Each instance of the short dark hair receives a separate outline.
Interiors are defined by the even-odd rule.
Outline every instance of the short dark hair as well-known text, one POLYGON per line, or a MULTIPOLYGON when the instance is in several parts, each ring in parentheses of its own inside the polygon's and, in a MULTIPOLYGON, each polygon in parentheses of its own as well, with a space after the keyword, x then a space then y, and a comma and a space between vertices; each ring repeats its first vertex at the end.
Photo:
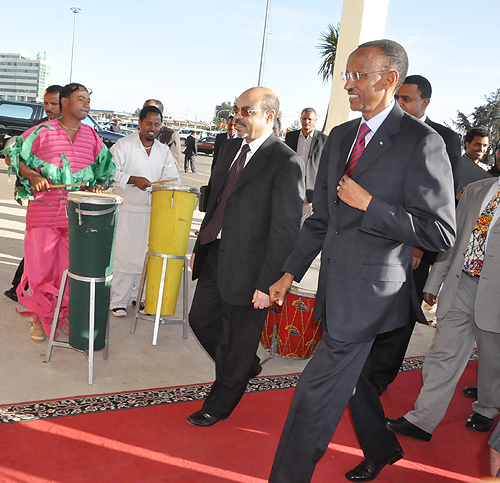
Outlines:
POLYGON ((88 95, 92 95, 92 91, 88 89, 83 85, 78 83, 72 83, 65 85, 60 91, 60 109, 62 112, 62 99, 65 98, 69 98, 75 91, 80 90, 84 90, 90 94, 88 95))
POLYGON ((142 121, 146 118, 148 113, 152 113, 160 115, 161 122, 163 120, 163 116, 161 110, 154 106, 145 106, 140 112, 139 117, 140 121, 142 121))
POLYGON ((317 117, 317 113, 315 109, 311 107, 307 107, 305 108, 301 111, 301 115, 305 112, 313 112, 316 117, 317 117))
POLYGON ((145 101, 144 104, 153 103, 157 105, 159 110, 160 110, 163 115, 164 110, 164 106, 163 106, 162 102, 156 99, 149 99, 145 101))
POLYGON ((476 127, 472 128, 468 131, 464 137, 463 142, 464 140, 464 145, 465 147, 465 143, 471 143, 476 136, 482 137, 486 137, 490 138, 490 134, 486 127, 480 126, 482 127, 476 127))
POLYGON ((45 91, 46 94, 49 94, 60 93, 63 88, 62 86, 58 85, 52 85, 48 87, 47 87, 45 91))
POLYGON ((427 98, 431 99, 432 92, 432 88, 430 82, 424 77, 420 75, 410 75, 405 78, 404 84, 408 84, 417 85, 420 95, 422 99, 427 98))
POLYGON ((279 109, 279 100, 275 94, 271 94, 264 94, 261 103, 261 108, 263 111, 274 110, 276 114, 277 115, 278 115, 279 109))
POLYGON ((400 87, 406 77, 408 69, 408 57, 404 48, 397 42, 387 39, 382 39, 366 42, 358 46, 358 48, 376 47, 380 49, 387 62, 387 64, 383 67, 385 68, 398 71, 399 76, 399 81, 396 87, 396 89, 400 87))

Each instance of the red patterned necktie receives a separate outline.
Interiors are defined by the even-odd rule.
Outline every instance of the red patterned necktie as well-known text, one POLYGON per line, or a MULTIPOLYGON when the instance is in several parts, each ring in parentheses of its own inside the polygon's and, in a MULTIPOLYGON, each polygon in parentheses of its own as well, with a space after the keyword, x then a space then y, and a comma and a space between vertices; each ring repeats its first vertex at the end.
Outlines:
POLYGON ((368 127, 366 123, 362 123, 359 130, 355 143, 353 147, 348 161, 346 167, 344 174, 351 176, 354 169, 365 148, 365 139, 366 135, 370 132, 370 128, 368 127))
POLYGON ((202 245, 204 245, 214 241, 217 237, 222 228, 224 213, 227 201, 232 192, 237 181, 244 167, 247 154, 250 151, 249 144, 244 144, 238 157, 229 170, 226 181, 216 208, 211 219, 200 234, 200 241, 202 245))

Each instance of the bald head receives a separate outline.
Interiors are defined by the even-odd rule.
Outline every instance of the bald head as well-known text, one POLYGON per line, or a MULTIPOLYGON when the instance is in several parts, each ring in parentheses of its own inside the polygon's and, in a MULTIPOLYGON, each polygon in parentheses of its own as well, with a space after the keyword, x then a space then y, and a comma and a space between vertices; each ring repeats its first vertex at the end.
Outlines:
POLYGON ((235 126, 240 137, 245 137, 249 143, 267 133, 273 129, 275 117, 279 111, 279 101, 275 93, 270 89, 263 87, 254 87, 242 93, 238 99, 236 107, 237 114, 235 116, 235 126))

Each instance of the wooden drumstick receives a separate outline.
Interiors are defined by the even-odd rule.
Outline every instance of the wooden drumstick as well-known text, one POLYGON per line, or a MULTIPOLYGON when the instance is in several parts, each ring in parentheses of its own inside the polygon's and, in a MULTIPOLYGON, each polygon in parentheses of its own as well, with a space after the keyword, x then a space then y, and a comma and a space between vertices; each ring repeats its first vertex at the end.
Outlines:
POLYGON ((87 187, 89 186, 89 182, 80 182, 82 183, 63 184, 50 185, 49 189, 59 189, 73 187, 87 187))
POLYGON ((152 185, 163 183, 166 183, 171 181, 175 181, 178 179, 176 178, 167 178, 167 179, 151 182, 151 186, 152 185))

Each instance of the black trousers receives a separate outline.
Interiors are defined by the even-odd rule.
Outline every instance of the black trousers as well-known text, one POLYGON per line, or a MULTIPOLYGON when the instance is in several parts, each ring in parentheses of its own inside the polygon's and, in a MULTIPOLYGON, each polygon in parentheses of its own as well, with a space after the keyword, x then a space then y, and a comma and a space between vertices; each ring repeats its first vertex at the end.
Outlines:
POLYGON ((14 290, 16 290, 18 286, 21 281, 22 276, 24 272, 24 257, 19 264, 18 268, 16 270, 12 283, 14 290))
MULTIPOLYGON (((379 334, 375 340, 370 354, 371 366, 370 380, 376 387, 384 389, 395 379, 403 362, 415 324, 415 318, 412 316, 406 325, 390 332, 379 334)), ((423 289, 428 276, 431 263, 423 257, 420 264, 413 272, 414 282, 419 302, 422 303, 423 297, 423 289)))
POLYGON ((400 447, 396 435, 386 428, 384 412, 375 388, 368 380, 370 371, 369 354, 373 341, 365 342, 345 342, 334 340, 325 331, 322 341, 301 376, 296 388, 274 461, 269 481, 271 483, 306 483, 310 482, 317 463, 326 451, 346 406, 349 402, 353 422, 360 445, 367 459, 383 461, 400 447))
POLYGON ((229 416, 244 394, 250 376, 260 361, 256 354, 268 310, 256 310, 251 303, 242 306, 226 304, 222 299, 218 287, 218 278, 224 275, 218 273, 219 240, 211 243, 198 280, 189 316, 190 325, 200 343, 216 364, 216 377, 209 394, 203 405, 203 411, 217 418, 229 416))

